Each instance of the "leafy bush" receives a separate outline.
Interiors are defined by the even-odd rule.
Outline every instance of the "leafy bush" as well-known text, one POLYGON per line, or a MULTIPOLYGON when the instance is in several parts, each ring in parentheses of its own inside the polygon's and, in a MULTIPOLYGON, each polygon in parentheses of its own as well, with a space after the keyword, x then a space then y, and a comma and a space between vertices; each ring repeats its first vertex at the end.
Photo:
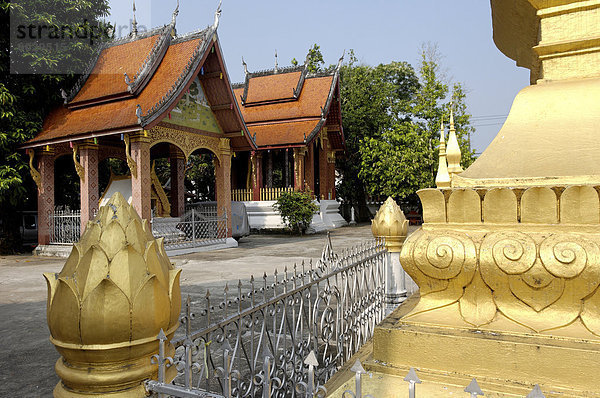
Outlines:
POLYGON ((302 234, 310 224, 314 213, 318 210, 318 206, 313 201, 311 192, 295 191, 287 192, 282 194, 273 206, 273 207, 281 216, 285 224, 294 232, 302 234))

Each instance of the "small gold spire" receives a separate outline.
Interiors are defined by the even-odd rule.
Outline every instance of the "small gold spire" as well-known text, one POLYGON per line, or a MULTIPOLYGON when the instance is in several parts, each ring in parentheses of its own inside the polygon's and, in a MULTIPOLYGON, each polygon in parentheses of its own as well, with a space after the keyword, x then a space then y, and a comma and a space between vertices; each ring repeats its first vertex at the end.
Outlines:
POLYGON ((450 188, 450 175, 449 175, 446 157, 445 134, 444 123, 443 125, 443 118, 441 122, 440 135, 439 158, 438 170, 435 181, 438 188, 450 188))
POLYGON ((451 101, 450 106, 450 128, 449 133, 447 150, 448 172, 450 173, 451 177, 455 174, 461 173, 463 170, 460 164, 461 162, 461 152, 456 135, 456 131, 454 126, 453 109, 453 104, 451 101))

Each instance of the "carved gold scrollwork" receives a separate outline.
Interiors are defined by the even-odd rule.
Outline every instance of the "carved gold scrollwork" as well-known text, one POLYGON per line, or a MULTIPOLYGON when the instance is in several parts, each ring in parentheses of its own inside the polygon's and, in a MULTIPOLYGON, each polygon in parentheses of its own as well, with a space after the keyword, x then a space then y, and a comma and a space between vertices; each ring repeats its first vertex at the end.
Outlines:
POLYGON ((77 159, 78 151, 78 145, 74 143, 73 148, 73 160, 76 171, 82 182, 85 182, 85 169, 77 159))
POLYGON ((31 150, 28 150, 29 159, 30 173, 39 190, 43 192, 43 187, 41 175, 38 170, 34 167, 33 162, 33 158, 34 160, 35 153, 33 149, 29 149, 31 150))
MULTIPOLYGON (((198 149, 208 149, 215 155, 219 162, 221 162, 222 154, 221 156, 222 149, 226 151, 227 147, 219 138, 174 129, 161 126, 156 126, 149 131, 149 136, 151 140, 151 146, 152 146, 160 142, 168 142, 180 148, 184 154, 186 161, 193 152, 198 149)), ((229 140, 230 139, 226 139, 228 144, 229 140)), ((229 155, 231 150, 229 148, 229 155)))
POLYGON ((457 302, 463 295, 463 289, 470 284, 476 271, 476 255, 475 244, 467 235, 459 233, 446 231, 442 233, 433 234, 419 230, 410 236, 405 243, 401 255, 402 263, 406 271, 420 287, 421 298, 418 304, 408 316, 414 315, 457 302))
POLYGON ((126 160, 132 176, 136 178, 138 177, 137 172, 137 164, 134 159, 130 156, 130 142, 129 135, 125 134, 124 138, 125 148, 126 160))

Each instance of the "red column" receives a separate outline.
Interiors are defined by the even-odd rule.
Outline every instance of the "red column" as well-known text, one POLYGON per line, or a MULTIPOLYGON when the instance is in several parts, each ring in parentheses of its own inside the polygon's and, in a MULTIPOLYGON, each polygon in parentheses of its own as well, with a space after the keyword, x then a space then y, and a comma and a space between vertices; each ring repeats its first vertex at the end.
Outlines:
POLYGON ((38 188, 38 245, 46 245, 50 243, 50 216, 54 210, 54 152, 50 150, 36 153, 38 160, 38 170, 41 176, 40 186, 38 188))
POLYGON ((252 178, 253 188, 253 201, 260 201, 260 189, 262 186, 262 153, 253 151, 251 156, 253 167, 253 174, 252 178))
POLYGON ((315 188, 314 181, 315 183, 314 172, 314 145, 312 142, 307 148, 303 148, 306 155, 304 161, 304 168, 305 174, 304 181, 306 184, 306 188, 310 189, 313 194, 315 193, 315 188))
POLYGON ((84 171, 83 177, 80 181, 80 195, 81 217, 81 234, 83 234, 89 220, 93 218, 98 209, 99 203, 98 170, 99 159, 98 152, 98 146, 92 142, 86 142, 78 146, 79 151, 80 163, 83 167, 84 171))
POLYGON ((305 189, 304 183, 305 181, 305 160, 306 148, 294 148, 294 188, 297 192, 305 189))
POLYGON ((131 181, 132 187, 132 204, 142 219, 151 219, 151 192, 150 157, 150 146, 149 139, 140 134, 130 136, 131 156, 136 165, 136 173, 132 173, 132 177, 131 181))
POLYGON ((321 138, 321 147, 318 154, 319 158, 319 175, 320 191, 321 199, 328 199, 328 193, 330 188, 328 178, 329 173, 328 170, 328 162, 327 158, 328 148, 328 140, 325 138, 321 138))
POLYGON ((227 212, 227 237, 232 237, 232 226, 231 219, 232 215, 231 210, 231 150, 230 143, 228 138, 221 138, 219 147, 220 149, 220 161, 218 161, 215 168, 216 180, 216 190, 217 210, 219 215, 222 215, 224 210, 227 212))
POLYGON ((328 164, 328 184, 331 194, 331 200, 335 200, 336 196, 335 183, 335 160, 336 156, 334 151, 330 151, 329 153, 328 164))
POLYGON ((170 201, 171 207, 171 217, 178 217, 183 216, 185 209, 185 188, 184 184, 185 176, 185 160, 182 152, 173 148, 170 157, 171 179, 170 201))

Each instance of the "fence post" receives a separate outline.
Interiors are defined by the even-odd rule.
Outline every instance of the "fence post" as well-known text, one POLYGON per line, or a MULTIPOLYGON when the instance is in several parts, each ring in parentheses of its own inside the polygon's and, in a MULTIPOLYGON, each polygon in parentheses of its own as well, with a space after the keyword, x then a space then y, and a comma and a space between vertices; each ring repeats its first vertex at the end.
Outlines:
POLYGON ((378 210, 372 222, 372 232, 375 237, 379 239, 385 239, 385 245, 387 249, 387 261, 385 273, 386 309, 386 314, 391 313, 401 302, 405 300, 407 295, 406 284, 406 275, 400 263, 399 255, 407 235, 409 221, 405 217, 401 209, 390 196, 383 205, 378 210))
POLYGON ((416 396, 416 384, 421 384, 421 380, 418 377, 416 373, 414 368, 410 368, 409 372, 405 378, 403 380, 409 382, 409 398, 415 398, 416 396))
POLYGON ((192 216, 192 240, 195 244, 196 238, 195 221, 195 208, 192 207, 192 212, 191 210, 192 216))

